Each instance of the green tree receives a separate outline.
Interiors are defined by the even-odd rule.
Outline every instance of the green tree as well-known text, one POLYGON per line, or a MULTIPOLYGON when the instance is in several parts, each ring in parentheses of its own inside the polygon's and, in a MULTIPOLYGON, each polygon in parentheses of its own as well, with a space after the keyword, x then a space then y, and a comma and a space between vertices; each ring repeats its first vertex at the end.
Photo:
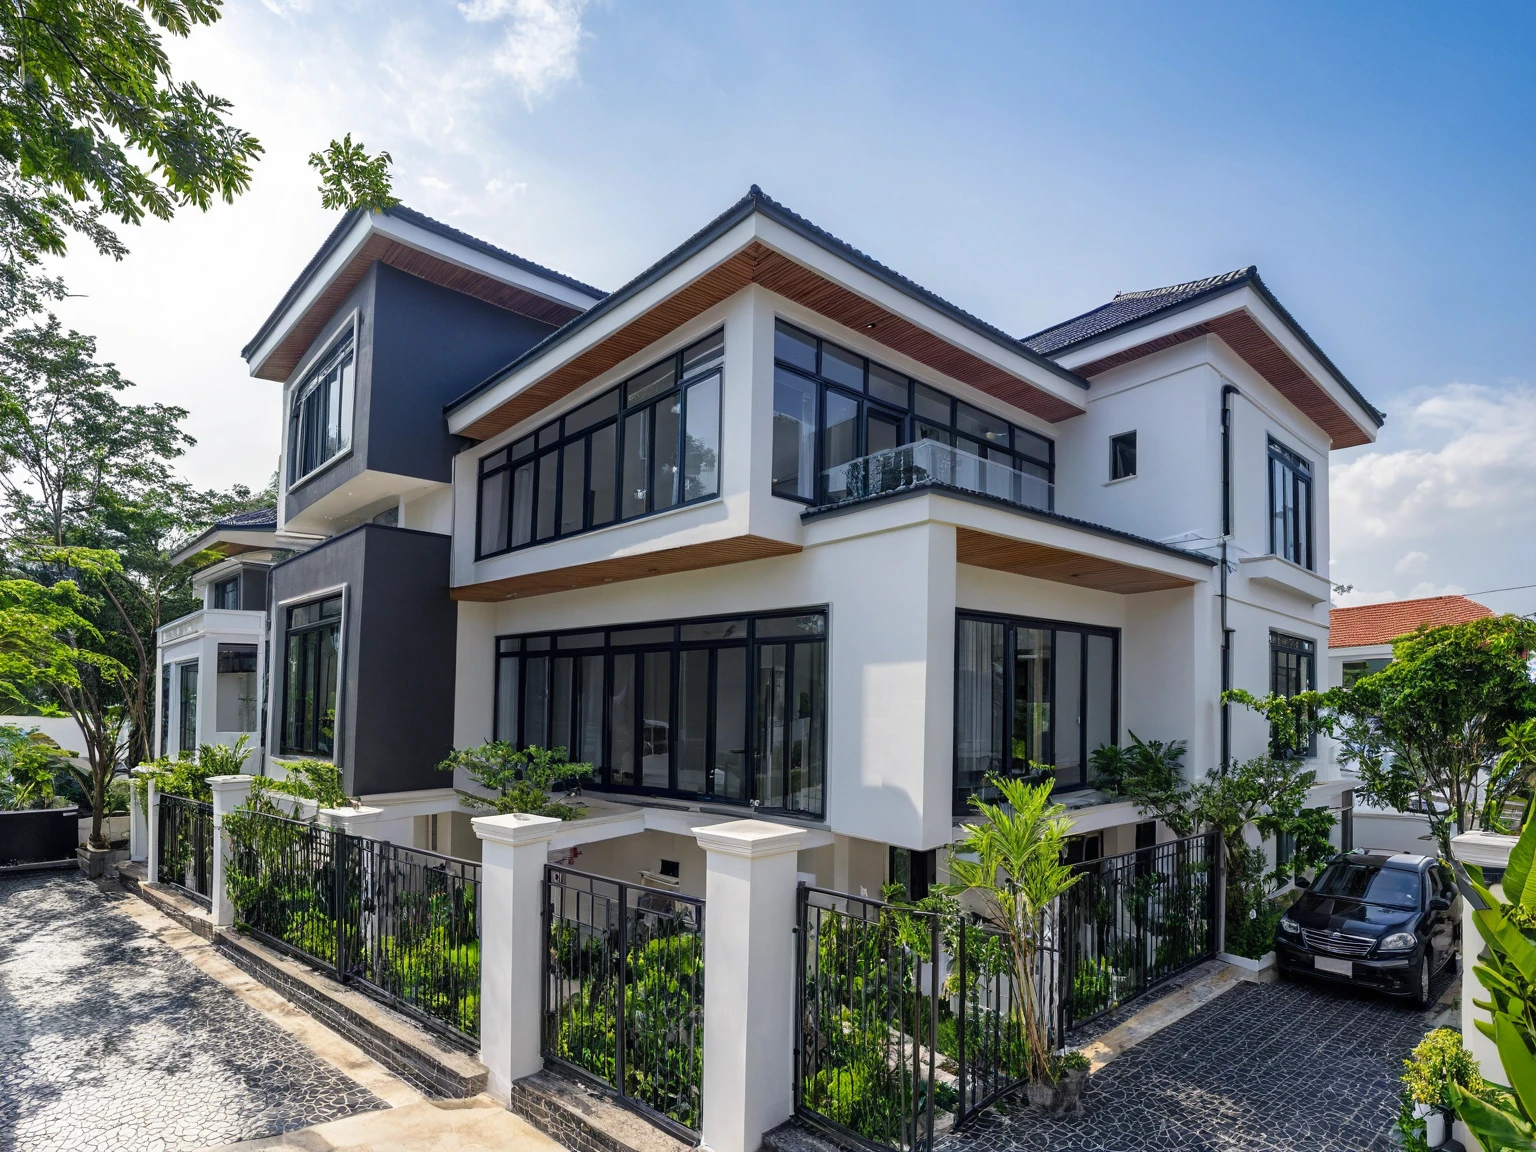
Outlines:
POLYGON ((194 27, 212 25, 220 16, 220 0, 20 0, 0 5, 0 251, 12 261, 30 262, 42 254, 63 254, 70 231, 82 233, 101 251, 120 258, 127 250, 102 217, 138 225, 147 215, 167 220, 181 207, 208 208, 217 197, 227 202, 246 190, 261 144, 229 122, 230 102, 174 77, 161 35, 186 38, 194 27))
POLYGON ((556 817, 563 820, 577 819, 584 811, 578 804, 551 799, 550 792, 564 785, 575 786, 594 775, 592 764, 569 762, 565 748, 546 749, 535 746, 519 749, 507 741, 493 741, 474 747, 456 750, 439 764, 439 769, 448 773, 461 768, 480 786, 495 794, 490 798, 462 789, 457 792, 471 806, 493 810, 498 813, 526 813, 556 817))
POLYGON ((1070 866, 1062 863, 1069 824, 1064 806, 1051 802, 1051 783, 1030 785, 1019 779, 995 778, 990 782, 1002 799, 1002 804, 991 804, 974 795, 970 801, 983 819, 963 827, 964 837, 952 850, 948 864, 951 882, 937 886, 938 894, 957 898, 969 894, 983 902, 984 916, 1005 933, 1011 951, 1016 1009, 1027 1046, 1028 1072, 1033 1080, 1055 1082, 1059 1071, 1052 1059, 1043 1006, 1038 1001, 1037 962, 1044 935, 1043 913, 1079 879, 1070 866))
POLYGON ((319 172, 322 204, 326 209, 350 210, 356 208, 379 211, 398 205, 399 201, 392 194, 392 183, 389 169, 393 161, 390 152, 382 151, 376 156, 369 156, 362 142, 354 143, 348 132, 341 141, 332 140, 323 152, 311 153, 308 163, 319 172))
POLYGON ((1530 792, 1536 771, 1536 686, 1530 674, 1530 654, 1536 650, 1536 622, 1517 616, 1500 616, 1421 630, 1395 641, 1393 662, 1381 671, 1360 679, 1353 688, 1332 690, 1326 697, 1343 762, 1354 765, 1361 781, 1356 794, 1368 802, 1405 810, 1416 804, 1426 811, 1442 855, 1451 859, 1451 838, 1474 827, 1509 831, 1507 807, 1530 792))

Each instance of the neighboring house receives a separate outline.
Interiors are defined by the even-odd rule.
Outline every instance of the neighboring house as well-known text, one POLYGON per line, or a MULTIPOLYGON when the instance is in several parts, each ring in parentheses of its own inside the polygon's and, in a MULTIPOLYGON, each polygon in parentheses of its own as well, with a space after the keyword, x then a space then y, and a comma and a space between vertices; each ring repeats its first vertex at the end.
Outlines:
MULTIPOLYGON (((1467 622, 1494 615, 1489 608, 1458 594, 1331 609, 1327 685, 1351 687, 1359 678, 1384 669, 1392 661, 1394 640, 1421 628, 1467 622)), ((1360 846, 1416 852, 1426 851, 1426 842, 1432 842, 1428 821, 1422 813, 1382 809, 1361 803, 1354 808, 1354 839, 1360 846)), ((1338 774, 1347 778, 1353 774, 1349 767, 1337 764, 1336 747, 1329 747, 1338 774)))
MULTIPOLYGON (((1218 703, 1223 686, 1293 692, 1318 685, 1328 634, 1328 452, 1373 441, 1382 419, 1249 269, 1173 287, 1131 294, 1022 340, 967 314, 754 190, 620 290, 605 294, 404 209, 346 215, 244 351, 253 376, 283 383, 284 456, 272 546, 321 538, 265 569, 269 660, 259 645, 265 769, 302 755, 335 759, 349 792, 386 811, 389 836, 477 856, 466 814, 435 764, 452 748, 492 739, 563 747, 600 770, 585 796, 596 819, 561 836, 588 869, 632 879, 639 870, 700 887, 703 856, 689 828, 748 813, 810 828, 800 870, 841 891, 876 890, 892 874, 922 885, 988 776, 1050 762, 1088 856, 1141 848, 1158 830, 1090 787, 1090 752, 1129 737, 1188 740, 1191 773, 1267 750, 1264 720, 1218 703)), ((1349 785, 1321 758, 1315 803, 1341 808, 1349 785)), ((203 620, 200 663, 225 639, 203 620)), ((162 696, 162 729, 180 699, 174 676, 162 696)), ((218 571, 255 561, 230 551, 218 571)))

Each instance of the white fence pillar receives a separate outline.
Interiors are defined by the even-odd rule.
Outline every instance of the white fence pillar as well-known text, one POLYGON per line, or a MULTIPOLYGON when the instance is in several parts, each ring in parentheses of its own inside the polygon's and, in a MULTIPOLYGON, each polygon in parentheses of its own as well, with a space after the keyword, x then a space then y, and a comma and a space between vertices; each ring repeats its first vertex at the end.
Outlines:
POLYGON ((805 834, 799 830, 761 820, 737 820, 693 830, 707 857, 705 927, 705 997, 702 1144, 713 1152, 758 1152, 764 1133, 791 1117, 793 1110, 792 1068, 796 1026, 794 985, 797 852, 805 834))
POLYGON ((159 808, 159 789, 156 781, 151 779, 147 781, 146 851, 147 879, 149 883, 159 883, 159 862, 160 854, 159 843, 160 831, 159 808))
POLYGON ((509 1100, 511 1082, 541 1070, 540 1042, 543 969, 542 918, 542 883, 549 843, 561 822, 554 818, 523 813, 474 818, 472 824, 483 845, 479 916, 481 944, 480 1061, 488 1070, 488 1093, 504 1104, 509 1100))
POLYGON ((145 862, 148 858, 148 817, 147 790, 149 785, 148 774, 142 769, 136 769, 130 777, 129 830, 130 853, 129 857, 131 862, 145 862))
POLYGON ((224 827, 224 816, 243 805, 250 793, 253 777, 245 774, 208 777, 207 781, 212 791, 214 838, 211 889, 212 923, 215 928, 228 928, 234 924, 234 908, 228 894, 226 877, 230 846, 224 827))

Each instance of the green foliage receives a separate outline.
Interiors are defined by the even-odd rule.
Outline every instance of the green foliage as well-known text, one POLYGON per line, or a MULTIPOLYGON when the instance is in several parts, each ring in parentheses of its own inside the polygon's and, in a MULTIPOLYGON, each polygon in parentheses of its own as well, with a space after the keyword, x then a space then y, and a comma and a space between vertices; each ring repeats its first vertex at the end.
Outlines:
POLYGON ((467 1034, 476 1036, 479 1025, 480 946, 478 940, 461 941, 443 924, 436 924, 414 941, 406 942, 399 936, 385 936, 382 948, 387 977, 386 987, 427 1014, 448 1022, 467 1034))
POLYGON ((48 738, 35 730, 25 730, 13 725, 0 725, 0 810, 44 809, 57 806, 56 781, 69 767, 64 751, 48 738))
POLYGON ((1004 802, 996 805, 973 796, 971 802, 983 818, 980 823, 963 825, 964 837, 951 851, 949 862, 950 883, 937 887, 940 894, 958 898, 968 894, 982 904, 985 918, 1005 935, 1011 955, 1018 1019, 1028 1051, 1030 1076, 1040 1081, 1055 1079, 1050 1063, 1047 1025, 1037 993, 1036 962, 1044 938, 1043 913, 1079 879, 1061 860, 1069 823, 1063 806, 1050 801, 1051 784, 1028 785, 1021 781, 997 778, 990 781, 1004 802))
MULTIPOLYGON (((209 777, 240 773, 249 754, 249 737, 242 734, 233 746, 203 744, 199 747, 196 757, 185 751, 176 757, 161 757, 140 766, 140 777, 154 781, 159 792, 211 803, 212 791, 207 781, 209 777)), ((147 786, 141 790, 141 806, 147 806, 147 786)))
POLYGON ((479 785, 495 793, 491 799, 461 788, 458 793, 470 806, 492 809, 498 813, 527 813, 569 820, 579 818, 584 812, 580 805, 551 799, 549 793, 561 785, 577 785, 594 774, 592 764, 569 762, 566 748, 545 749, 533 745, 521 750, 507 741, 494 741, 475 747, 456 750, 438 766, 447 773, 461 768, 479 785))
POLYGON ((315 800, 321 809, 338 808, 354 804, 343 789, 340 769, 333 762, 311 759, 283 761, 282 766, 286 772, 286 778, 261 777, 253 782, 253 792, 272 792, 298 798, 315 800))
POLYGON ((308 163, 320 173, 320 189, 323 208, 348 210, 362 208, 376 212, 398 205, 399 201, 392 194, 389 168, 393 157, 386 150, 371 158, 360 140, 354 144, 348 132, 341 141, 332 140, 323 152, 311 153, 308 163))
POLYGON ((1450 859, 1452 837, 1475 826, 1501 831, 1512 827, 1506 809, 1530 791, 1536 779, 1536 685, 1529 676, 1528 655, 1536 649, 1536 622, 1518 616, 1498 616, 1417 631, 1394 642, 1394 661, 1379 672, 1362 678, 1350 690, 1338 689, 1327 694, 1342 761, 1353 765, 1359 777, 1358 798, 1374 804, 1405 810, 1416 802, 1425 807, 1442 855, 1450 859))
POLYGON ((1131 732, 1131 747, 1123 749, 1112 745, 1101 746, 1090 754, 1090 763, 1095 775, 1095 784, 1106 791, 1133 800, 1143 813, 1164 820, 1179 838, 1192 835, 1195 830, 1187 802, 1187 784, 1185 780, 1183 762, 1187 749, 1186 741, 1144 741, 1131 732))
POLYGON ((1446 1091, 1449 1085, 1454 1084, 1464 1091, 1477 1095, 1483 1092, 1485 1086, 1476 1060, 1465 1046, 1460 1032, 1450 1028, 1439 1028, 1428 1033, 1404 1062, 1405 1070, 1401 1078, 1407 1096, 1413 1103, 1441 1107, 1449 1107, 1446 1091))
POLYGON ((100 218, 105 215, 133 225, 149 216, 168 220, 180 207, 208 208, 216 197, 228 202, 249 186, 252 164, 262 149, 255 139, 227 122, 230 102, 174 77, 161 35, 186 38, 194 27, 211 25, 220 17, 220 0, 31 0, 0 6, 0 251, 13 259, 34 260, 41 254, 62 255, 71 229, 85 234, 101 252, 120 258, 127 250, 100 218))

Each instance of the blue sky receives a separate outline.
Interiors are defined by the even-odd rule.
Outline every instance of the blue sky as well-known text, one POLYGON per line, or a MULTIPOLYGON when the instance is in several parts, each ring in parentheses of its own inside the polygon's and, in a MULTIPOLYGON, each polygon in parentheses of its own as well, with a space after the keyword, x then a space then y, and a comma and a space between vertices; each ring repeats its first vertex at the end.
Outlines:
MULTIPOLYGON (((754 184, 900 271, 1009 331, 1026 334, 1127 290, 1180 282, 1252 263, 1340 367, 1390 418, 1379 445, 1335 454, 1333 574, 1368 599, 1529 583, 1536 512, 1536 334, 1532 305, 1536 8, 1513 5, 1430 5, 637 3, 632 0, 422 0, 416 3, 229 0, 224 21, 172 50, 180 74, 236 101, 236 118, 268 146, 252 192, 235 206, 134 231, 131 257, 117 266, 77 251, 63 268, 80 298, 66 312, 152 397, 187 405, 200 442, 186 466, 201 483, 264 482, 278 452, 277 386, 247 379, 237 352, 330 227, 303 157, 346 130, 395 155, 397 194, 417 208, 602 287, 617 287, 754 184)), ((1534 589, 1485 598, 1499 610, 1536 611, 1534 589)))

